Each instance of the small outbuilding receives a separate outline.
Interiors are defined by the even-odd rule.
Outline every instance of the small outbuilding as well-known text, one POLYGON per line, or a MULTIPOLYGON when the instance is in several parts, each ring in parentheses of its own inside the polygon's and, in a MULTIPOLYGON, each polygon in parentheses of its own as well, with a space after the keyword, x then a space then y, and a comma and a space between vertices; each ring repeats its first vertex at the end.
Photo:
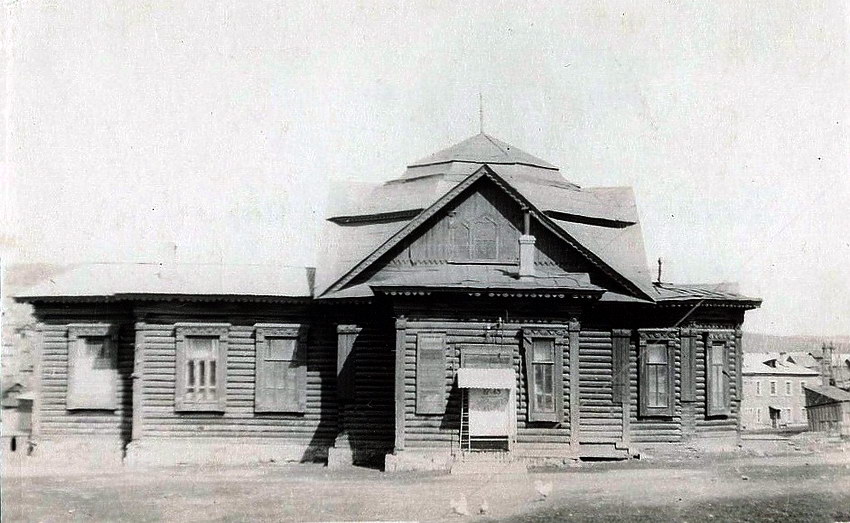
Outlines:
POLYGON ((810 430, 820 432, 827 432, 844 437, 850 437, 850 392, 830 385, 822 385, 818 386, 805 386, 806 400, 806 408, 810 430))

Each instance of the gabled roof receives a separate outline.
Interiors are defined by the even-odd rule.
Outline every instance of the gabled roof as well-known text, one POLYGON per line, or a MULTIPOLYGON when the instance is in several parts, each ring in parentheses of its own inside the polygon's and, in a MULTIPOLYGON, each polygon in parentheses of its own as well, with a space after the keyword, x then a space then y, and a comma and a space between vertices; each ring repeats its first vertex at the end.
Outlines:
POLYGON ((651 299, 652 288, 644 262, 640 264, 640 259, 645 259, 640 231, 636 223, 611 226, 579 224, 571 231, 564 220, 555 220, 544 213, 515 186, 499 176, 494 168, 488 165, 479 167, 477 171, 453 187, 430 206, 410 220, 405 219, 386 223, 364 221, 362 225, 343 224, 332 216, 326 227, 325 243, 329 246, 327 259, 323 259, 318 268, 317 296, 331 297, 329 293, 340 291, 357 275, 375 262, 404 238, 482 177, 488 177, 514 198, 519 200, 533 212, 541 223, 572 246, 610 276, 643 298, 651 299), (615 228, 613 233, 606 232, 597 243, 578 240, 573 235, 592 235, 584 227, 615 228), (350 251, 338 254, 335 260, 332 246, 337 249, 343 244, 350 244, 354 235, 363 240, 374 240, 367 244, 359 243, 351 248, 360 252, 353 256, 350 251), (346 264, 338 262, 339 258, 350 260, 358 258, 363 252, 368 255, 346 270, 346 264), (619 254, 624 254, 628 259, 613 264, 610 262, 619 254), (619 248, 624 239, 627 244, 619 248))
POLYGON ((410 167, 426 166, 454 162, 485 164, 518 164, 539 167, 545 169, 558 170, 556 167, 545 161, 491 136, 482 132, 447 148, 427 156, 411 164, 410 167))
POLYGON ((192 296, 204 295, 221 296, 264 296, 297 298, 310 297, 312 293, 314 269, 310 268, 273 265, 166 264, 152 263, 93 263, 67 266, 66 270, 18 293, 16 297, 24 301, 55 298, 116 298, 147 295, 192 296))

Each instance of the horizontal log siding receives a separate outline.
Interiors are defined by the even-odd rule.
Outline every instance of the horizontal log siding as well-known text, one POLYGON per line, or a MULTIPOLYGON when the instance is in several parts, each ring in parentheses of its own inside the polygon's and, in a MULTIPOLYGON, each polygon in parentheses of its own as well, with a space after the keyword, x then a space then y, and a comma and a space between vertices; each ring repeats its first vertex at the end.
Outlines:
MULTIPOLYGON (((565 350, 563 356, 564 388, 563 421, 555 427, 550 423, 531 423, 527 421, 527 382, 521 356, 520 324, 504 324, 498 334, 489 323, 451 320, 428 321, 422 320, 408 320, 405 342, 405 440, 407 448, 428 447, 459 449, 461 394, 455 383, 455 369, 460 368, 460 353, 462 344, 489 344, 506 348, 513 353, 513 366, 517 374, 516 392, 517 444, 525 450, 542 449, 568 449, 570 440, 569 411, 569 350, 565 350), (446 332, 447 350, 445 384, 448 400, 445 415, 416 415, 416 345, 418 332, 446 332), (485 341, 484 328, 489 325, 491 334, 490 341, 485 341)), ((548 328, 562 328, 566 330, 567 326, 547 325, 548 328)))
MULTIPOLYGON (((709 418, 705 415, 707 410, 706 397, 706 353, 703 333, 698 331, 695 344, 696 377, 695 382, 695 418, 696 434, 701 435, 708 435, 712 433, 733 431, 737 430, 737 418, 739 414, 739 404, 736 400, 737 396, 736 373, 738 368, 734 346, 729 347, 728 361, 730 374, 729 378, 731 413, 730 417, 713 417, 709 418)), ((730 329, 726 331, 711 331, 714 332, 728 332, 733 335, 734 330, 730 329)))
POLYGON ((116 411, 96 410, 66 410, 66 400, 68 388, 68 363, 69 345, 67 325, 57 325, 50 324, 42 326, 41 363, 40 404, 38 412, 41 436, 72 435, 114 436, 118 440, 129 441, 132 421, 132 385, 134 334, 131 326, 122 326, 117 337, 117 350, 118 376, 116 381, 117 399, 116 411))
POLYGON ((305 414, 278 414, 270 413, 254 414, 255 367, 255 328, 251 325, 234 325, 230 328, 227 361, 227 397, 225 413, 175 413, 175 328, 173 324, 146 323, 144 327, 144 376, 142 392, 143 420, 140 437, 278 437, 305 443, 325 445, 332 443, 336 433, 335 369, 336 335, 334 326, 312 325, 308 333, 307 369, 307 409, 305 414))
POLYGON ((613 364, 611 331, 599 330, 582 330, 579 337, 580 399, 580 443, 613 443, 622 440, 622 405, 613 403, 613 364))
POLYGON ((345 424, 353 447, 392 449, 394 441, 395 410, 394 403, 394 364, 395 332, 388 323, 387 327, 376 325, 364 325, 354 344, 350 357, 354 367, 354 402, 346 414, 345 424))
POLYGON ((633 340, 630 345, 630 387, 631 391, 630 398, 630 426, 631 442, 678 442, 682 440, 682 420, 681 389, 681 347, 678 341, 674 353, 674 401, 675 408, 673 417, 665 418, 643 418, 639 416, 639 409, 638 400, 639 396, 638 367, 638 349, 633 340))

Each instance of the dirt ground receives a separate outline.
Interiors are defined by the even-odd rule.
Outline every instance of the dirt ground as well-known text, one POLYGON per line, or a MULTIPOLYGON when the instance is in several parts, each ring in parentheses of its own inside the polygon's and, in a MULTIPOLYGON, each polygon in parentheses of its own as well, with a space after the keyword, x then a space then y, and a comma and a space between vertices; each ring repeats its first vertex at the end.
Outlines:
POLYGON ((834 450, 773 456, 734 455, 720 456, 691 455, 614 463, 588 463, 558 471, 533 472, 526 475, 491 475, 457 476, 429 473, 387 473, 363 468, 332 472, 317 464, 275 464, 236 468, 205 468, 185 467, 88 472, 72 469, 47 474, 31 471, 4 470, 2 485, 2 521, 283 521, 397 520, 612 521, 850 521, 850 453, 834 450), (455 514, 451 507, 464 494, 471 517, 455 514), (552 483, 552 493, 543 500, 534 487, 536 482, 552 483), (489 509, 484 517, 478 512, 485 501, 489 509))

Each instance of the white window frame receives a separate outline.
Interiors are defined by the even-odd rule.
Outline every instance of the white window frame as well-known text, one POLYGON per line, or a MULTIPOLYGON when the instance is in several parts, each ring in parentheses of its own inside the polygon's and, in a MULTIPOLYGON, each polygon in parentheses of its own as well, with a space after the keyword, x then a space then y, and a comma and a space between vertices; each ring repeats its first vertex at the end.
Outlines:
POLYGON ((227 386, 227 365, 228 337, 230 324, 222 323, 177 323, 175 327, 175 408, 176 412, 224 412, 226 408, 227 386), (192 337, 214 338, 215 370, 215 395, 213 399, 201 400, 187 396, 187 357, 186 352, 188 348, 186 340, 192 337))

